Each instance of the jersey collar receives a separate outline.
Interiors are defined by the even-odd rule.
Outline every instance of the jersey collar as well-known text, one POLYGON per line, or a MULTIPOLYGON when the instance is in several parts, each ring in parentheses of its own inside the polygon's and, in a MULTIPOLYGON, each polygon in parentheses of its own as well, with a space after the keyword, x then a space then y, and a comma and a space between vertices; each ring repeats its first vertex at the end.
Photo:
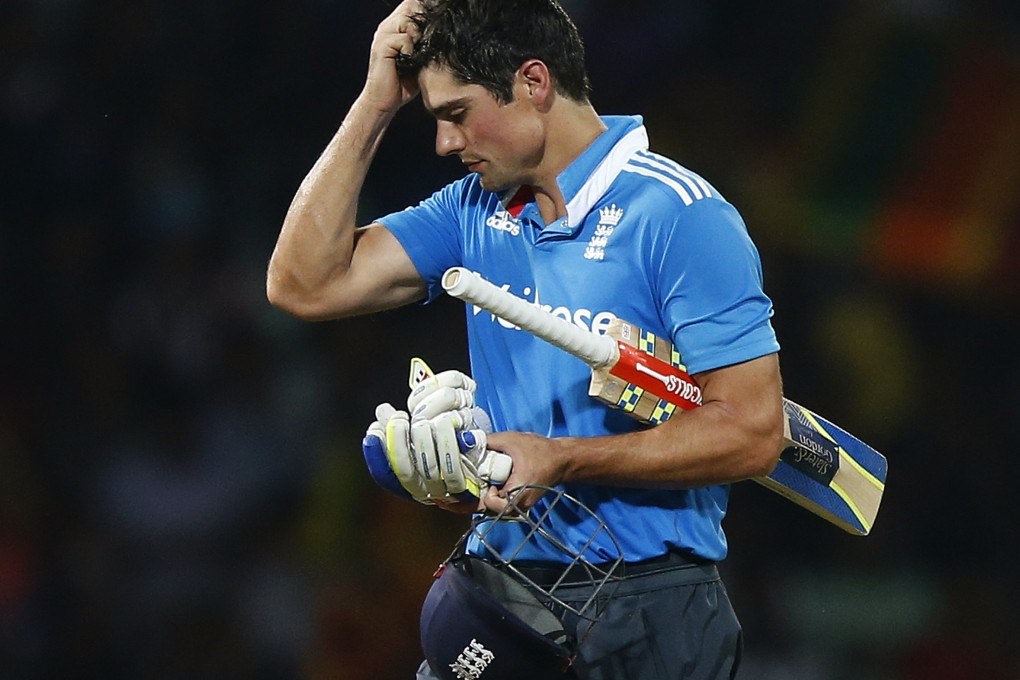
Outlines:
MULTIPOLYGON (((569 235, 575 232, 615 180, 631 156, 638 151, 648 149, 648 140, 641 116, 601 116, 608 128, 569 165, 557 178, 558 185, 567 203, 567 217, 543 228, 543 234, 569 235)), ((521 186, 503 193, 501 201, 505 210, 515 217, 529 217, 531 212, 538 213, 531 187, 521 186)))

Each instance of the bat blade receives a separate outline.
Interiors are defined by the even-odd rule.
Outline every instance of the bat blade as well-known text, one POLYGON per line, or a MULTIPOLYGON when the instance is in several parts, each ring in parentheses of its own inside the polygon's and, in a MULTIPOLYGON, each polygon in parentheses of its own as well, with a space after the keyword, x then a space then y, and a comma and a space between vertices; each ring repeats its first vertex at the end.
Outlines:
POLYGON ((780 464, 770 476, 759 481, 767 486, 778 484, 782 490, 772 488, 801 504, 810 503, 830 515, 825 518, 852 533, 866 536, 873 526, 884 492, 888 466, 886 458, 874 449, 830 421, 789 399, 784 399, 787 445, 781 454, 780 464))
MULTIPOLYGON (((701 395, 696 381, 686 371, 674 346, 668 341, 621 319, 613 320, 604 336, 591 333, 551 314, 461 268, 452 268, 444 275, 442 284, 449 294, 496 315, 584 360, 593 370, 588 394, 644 423, 658 424, 672 417, 678 409, 687 411, 700 405, 701 395)), ((872 529, 884 491, 888 463, 882 454, 829 421, 789 400, 784 398, 784 433, 786 442, 776 469, 768 476, 753 480, 852 534, 867 535, 872 529)))

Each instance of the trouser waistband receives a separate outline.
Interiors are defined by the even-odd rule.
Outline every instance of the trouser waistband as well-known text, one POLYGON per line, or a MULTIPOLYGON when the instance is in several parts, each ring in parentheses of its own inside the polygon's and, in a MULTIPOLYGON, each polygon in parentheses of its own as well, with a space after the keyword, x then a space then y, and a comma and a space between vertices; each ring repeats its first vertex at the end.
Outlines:
MULTIPOLYGON (((621 577, 625 582, 637 579, 644 581, 647 577, 658 574, 667 574, 671 575, 670 581, 678 584, 703 582, 718 579, 716 563, 698 558, 679 551, 671 551, 661 556, 637 562, 624 563, 613 572, 614 580, 621 577)), ((597 583, 604 579, 612 564, 597 565, 599 570, 595 570, 582 564, 575 564, 570 566, 551 563, 527 563, 525 564, 514 564, 514 568, 537 585, 547 587, 558 583, 558 588, 591 586, 593 582, 597 583)))

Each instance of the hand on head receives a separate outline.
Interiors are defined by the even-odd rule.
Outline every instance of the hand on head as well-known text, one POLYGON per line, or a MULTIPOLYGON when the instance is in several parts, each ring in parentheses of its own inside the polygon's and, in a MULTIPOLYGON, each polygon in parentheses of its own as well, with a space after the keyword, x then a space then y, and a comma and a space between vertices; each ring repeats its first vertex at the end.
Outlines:
POLYGON ((380 23, 374 35, 370 53, 368 73, 362 95, 370 104, 382 111, 393 113, 418 95, 419 89, 416 79, 404 78, 397 71, 398 56, 411 54, 420 34, 412 17, 423 9, 420 0, 404 0, 389 16, 380 23))

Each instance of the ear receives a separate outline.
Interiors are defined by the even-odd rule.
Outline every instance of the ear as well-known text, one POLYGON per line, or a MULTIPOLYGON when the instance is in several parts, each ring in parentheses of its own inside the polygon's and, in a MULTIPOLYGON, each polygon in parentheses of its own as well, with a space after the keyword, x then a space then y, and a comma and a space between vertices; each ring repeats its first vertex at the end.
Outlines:
POLYGON ((523 98, 528 98, 537 108, 545 108, 551 101, 554 89, 551 75, 545 63, 537 59, 530 59, 522 64, 518 72, 518 95, 523 98))

